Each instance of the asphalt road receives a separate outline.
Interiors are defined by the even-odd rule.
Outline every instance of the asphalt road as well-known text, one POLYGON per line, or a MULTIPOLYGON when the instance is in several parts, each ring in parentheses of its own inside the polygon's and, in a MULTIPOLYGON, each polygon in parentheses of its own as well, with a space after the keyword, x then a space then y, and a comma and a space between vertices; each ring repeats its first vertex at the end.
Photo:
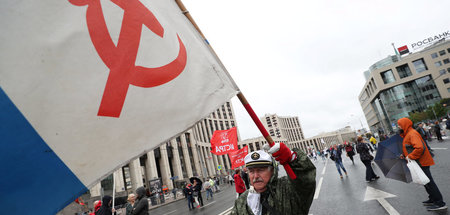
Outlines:
MULTIPOLYGON (((381 177, 379 180, 367 183, 365 180, 365 167, 357 155, 354 157, 355 161, 355 166, 348 157, 343 156, 344 165, 348 172, 348 177, 340 178, 333 161, 329 160, 324 162, 320 159, 317 161, 313 161, 317 169, 317 182, 316 195, 310 210, 310 214, 363 214, 368 215, 397 214, 419 215, 428 214, 450 214, 447 210, 440 212, 428 212, 421 202, 427 200, 428 196, 423 186, 417 184, 400 182, 395 180, 385 178, 376 165, 372 165, 376 174, 381 177), (387 211, 382 205, 383 204, 389 208, 389 204, 393 210, 387 211), (378 202, 377 197, 384 198, 378 202), (319 185, 321 179, 322 181, 321 187, 319 185)), ((430 143, 430 147, 434 149, 436 165, 431 167, 431 172, 435 181, 448 205, 450 201, 450 139, 446 139, 443 143, 435 140, 430 143)))
MULTIPOLYGON (((316 176, 317 185, 315 197, 309 213, 314 215, 327 214, 365 215, 404 214, 410 215, 439 214, 450 214, 447 210, 439 212, 428 212, 421 202, 429 198, 423 186, 411 183, 409 184, 390 179, 385 178, 375 164, 373 166, 374 170, 381 178, 378 180, 369 183, 365 182, 365 167, 358 156, 354 156, 355 162, 354 166, 349 158, 343 156, 344 165, 348 172, 348 175, 341 179, 336 169, 334 162, 330 160, 323 161, 319 158, 317 161, 313 161, 317 169, 316 176)), ((207 201, 204 193, 205 207, 189 211, 186 200, 182 200, 148 211, 152 214, 164 215, 191 214, 213 215, 220 214, 233 206, 235 198, 235 194, 234 187, 227 186, 219 193, 215 193, 214 199, 207 201)), ((450 139, 445 139, 444 143, 435 140, 430 143, 430 147, 434 149, 436 165, 432 166, 431 170, 433 177, 448 205, 450 201, 450 139)))
POLYGON ((206 193, 202 193, 203 198, 204 202, 204 206, 200 208, 191 210, 188 209, 187 200, 185 199, 181 200, 150 210, 148 214, 155 215, 184 215, 188 214, 203 215, 213 215, 220 214, 224 212, 233 207, 236 198, 236 194, 234 186, 225 185, 221 187, 221 191, 213 194, 213 198, 206 201, 206 193))

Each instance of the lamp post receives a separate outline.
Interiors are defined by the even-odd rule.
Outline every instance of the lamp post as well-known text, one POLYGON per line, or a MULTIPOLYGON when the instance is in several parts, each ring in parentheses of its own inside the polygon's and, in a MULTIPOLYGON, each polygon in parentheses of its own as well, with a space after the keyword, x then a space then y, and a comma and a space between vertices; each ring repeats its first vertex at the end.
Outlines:
POLYGON ((361 120, 361 117, 358 117, 353 114, 351 114, 351 117, 354 117, 358 119, 360 123, 361 127, 362 130, 364 128, 363 124, 361 120))

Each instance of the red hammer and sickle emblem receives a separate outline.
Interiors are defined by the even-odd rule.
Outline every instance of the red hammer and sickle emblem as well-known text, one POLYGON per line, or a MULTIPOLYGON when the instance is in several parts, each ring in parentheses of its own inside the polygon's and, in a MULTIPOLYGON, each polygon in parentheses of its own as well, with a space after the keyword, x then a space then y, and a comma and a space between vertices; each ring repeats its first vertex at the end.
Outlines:
POLYGON ((157 68, 148 68, 135 65, 141 34, 143 24, 157 35, 163 37, 164 33, 164 29, 154 15, 142 3, 137 0, 110 0, 124 10, 122 25, 118 42, 116 47, 108 31, 101 6, 100 0, 69 0, 73 5, 80 6, 88 5, 86 16, 87 24, 90 36, 94 46, 101 59, 110 70, 110 71, 97 116, 119 117, 122 110, 130 83, 135 86, 147 88, 158 86, 166 83, 177 77, 185 68, 187 60, 187 56, 185 47, 178 34, 179 50, 177 58, 168 64, 157 68))

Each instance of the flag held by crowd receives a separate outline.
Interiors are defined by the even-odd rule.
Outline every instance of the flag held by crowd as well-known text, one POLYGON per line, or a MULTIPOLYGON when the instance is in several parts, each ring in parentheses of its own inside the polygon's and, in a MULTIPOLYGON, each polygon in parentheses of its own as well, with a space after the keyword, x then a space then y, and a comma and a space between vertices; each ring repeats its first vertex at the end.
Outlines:
POLYGON ((244 165, 245 164, 244 159, 245 157, 248 153, 248 146, 246 146, 241 149, 233 151, 228 153, 228 155, 231 161, 232 169, 234 169, 244 165))
POLYGON ((211 139, 211 153, 215 154, 216 155, 224 155, 228 153, 229 152, 234 151, 238 149, 237 144, 237 131, 236 127, 233 127, 227 130, 215 130, 211 139))
POLYGON ((0 114, 2 145, 0 152, 1 171, 0 184, 1 189, 0 204, 8 214, 55 214, 104 178, 125 164, 189 128, 235 95, 239 90, 217 58, 174 1, 156 0, 130 0, 124 1, 84 0, 39 1, 23 0, 4 0, 0 9, 0 48, 0 114), (24 196, 40 199, 27 202, 24 208, 24 196))

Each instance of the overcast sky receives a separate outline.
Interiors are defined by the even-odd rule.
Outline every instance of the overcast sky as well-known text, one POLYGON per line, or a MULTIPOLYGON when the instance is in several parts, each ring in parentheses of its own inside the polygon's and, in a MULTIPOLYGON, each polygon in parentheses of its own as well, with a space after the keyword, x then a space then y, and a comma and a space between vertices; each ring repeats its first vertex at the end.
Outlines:
MULTIPOLYGON (((389 1, 368 1, 354 0, 350 1, 320 0, 316 1, 292 0, 269 1, 263 0, 184 0, 183 2, 259 117, 267 113, 275 113, 281 116, 298 116, 305 135, 308 138, 323 132, 332 131, 349 125, 358 130, 361 126, 360 120, 367 129, 367 123, 358 100, 358 96, 365 82, 363 72, 380 59, 395 54, 391 43, 395 43, 396 47, 407 45, 450 30, 449 8, 450 1, 444 0, 421 1, 417 0, 389 1)), ((262 136, 236 97, 233 103, 241 139, 262 136)))

